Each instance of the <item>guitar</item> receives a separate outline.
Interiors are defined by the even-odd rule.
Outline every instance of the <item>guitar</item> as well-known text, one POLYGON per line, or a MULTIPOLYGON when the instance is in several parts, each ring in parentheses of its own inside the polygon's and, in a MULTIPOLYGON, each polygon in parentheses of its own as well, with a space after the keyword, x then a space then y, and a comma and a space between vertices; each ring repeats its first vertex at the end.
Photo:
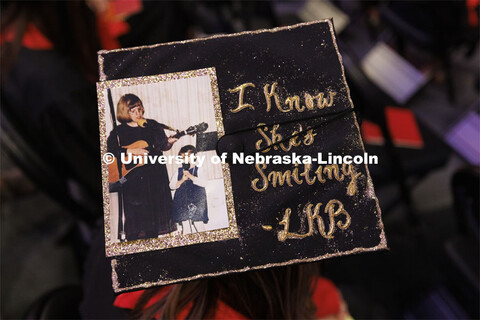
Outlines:
MULTIPOLYGON (((178 132, 171 138, 180 138, 186 135, 192 136, 196 134, 205 132, 208 127, 207 123, 203 122, 203 123, 188 127, 186 130, 182 131, 175 130, 178 132)), ((118 166, 117 162, 117 158, 114 158, 114 161, 108 165, 109 183, 115 183, 120 180, 118 166)), ((121 148, 129 149, 133 149, 137 148, 146 149, 149 147, 148 143, 144 140, 139 140, 129 145, 123 146, 121 148)), ((140 162, 133 167, 128 170, 123 163, 121 169, 122 173, 122 177, 127 177, 125 176, 135 169, 145 164, 140 162)), ((162 126, 162 129, 170 127, 162 126)), ((139 125, 143 127, 143 123, 139 125)))

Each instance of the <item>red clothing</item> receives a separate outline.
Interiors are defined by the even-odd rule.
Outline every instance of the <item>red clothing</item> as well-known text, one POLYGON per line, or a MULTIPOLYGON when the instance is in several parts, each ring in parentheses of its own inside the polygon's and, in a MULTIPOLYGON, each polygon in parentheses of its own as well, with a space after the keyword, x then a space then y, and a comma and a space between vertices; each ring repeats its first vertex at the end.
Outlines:
MULTIPOLYGON (((103 49, 115 49, 120 47, 117 37, 129 31, 129 27, 127 23, 122 21, 114 22, 105 21, 103 17, 99 15, 97 22, 101 44, 103 49)), ((22 39, 22 46, 31 50, 54 50, 54 45, 33 23, 29 23, 22 39)), ((12 29, 0 35, 0 44, 11 42, 14 40, 15 35, 12 29)))
MULTIPOLYGON (((36 50, 53 50, 53 45, 50 40, 45 37, 38 29, 38 28, 30 22, 27 27, 22 39, 22 46, 29 49, 36 50)), ((6 32, 1 34, 0 39, 0 44, 13 41, 15 36, 13 30, 9 30, 6 32)))
MULTIPOLYGON (((129 32, 131 28, 125 20, 130 15, 136 13, 142 10, 142 2, 138 0, 122 1, 124 0, 116 0, 107 3, 107 9, 103 12, 97 13, 97 20, 98 34, 100 39, 101 45, 103 49, 116 49, 121 47, 118 37, 129 32)), ((54 45, 33 23, 29 23, 22 38, 22 46, 28 49, 35 50, 54 50, 54 45)), ((7 43, 13 41, 15 36, 13 29, 7 30, 0 35, 0 44, 7 43)))
MULTIPOLYGON (((338 290, 332 282, 324 278, 318 278, 315 284, 315 287, 312 298, 316 306, 316 317, 321 318, 337 314, 341 311, 341 299, 338 290)), ((126 309, 133 309, 139 298, 145 290, 136 291, 120 294, 116 299, 113 306, 126 309)), ((248 319, 223 302, 219 300, 213 319, 248 319)), ((165 286, 153 297, 148 302, 145 307, 145 309, 149 307, 161 299, 171 290, 172 286, 165 286)), ((190 303, 177 315, 177 319, 185 319, 189 312, 193 304, 194 303, 190 303)))

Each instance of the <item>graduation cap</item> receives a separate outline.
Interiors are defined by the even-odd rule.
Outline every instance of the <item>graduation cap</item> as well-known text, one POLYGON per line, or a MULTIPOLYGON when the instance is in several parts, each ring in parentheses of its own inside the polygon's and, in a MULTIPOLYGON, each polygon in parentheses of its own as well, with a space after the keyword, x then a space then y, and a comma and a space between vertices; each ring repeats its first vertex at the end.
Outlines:
MULTIPOLYGON (((189 87, 209 94, 189 93, 196 104, 200 96, 209 106, 213 119, 207 132, 196 135, 197 151, 215 151, 218 157, 227 152, 241 152, 270 162, 246 164, 222 163, 221 172, 225 193, 221 195, 227 223, 224 227, 183 235, 178 233, 154 238, 114 243, 109 237, 110 198, 107 171, 103 170, 106 226, 106 254, 111 258, 115 292, 119 292, 231 273, 319 260, 354 253, 379 250, 387 247, 379 205, 366 164, 357 162, 365 153, 335 38, 332 20, 324 20, 291 26, 156 45, 99 52, 100 70, 99 97, 101 126, 102 155, 106 153, 105 106, 105 93, 108 88, 141 87, 164 81, 189 81, 196 78, 201 84, 189 87), (349 163, 323 162, 336 155, 349 163), (304 161, 307 155, 313 162, 304 161)), ((188 104, 181 107, 198 114, 198 110, 188 104)))

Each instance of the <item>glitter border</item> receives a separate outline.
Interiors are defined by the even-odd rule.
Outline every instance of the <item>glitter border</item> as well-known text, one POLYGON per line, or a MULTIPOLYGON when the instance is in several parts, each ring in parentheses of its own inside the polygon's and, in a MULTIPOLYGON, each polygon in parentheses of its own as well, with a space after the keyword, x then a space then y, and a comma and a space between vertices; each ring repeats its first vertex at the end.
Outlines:
MULTIPOLYGON (((163 235, 158 238, 153 238, 122 242, 112 242, 110 231, 110 200, 108 170, 108 165, 102 160, 102 176, 103 196, 104 224, 106 255, 108 257, 159 250, 188 245, 233 239, 239 238, 239 233, 236 220, 231 183, 230 169, 228 164, 222 164, 222 171, 225 190, 227 211, 229 220, 229 226, 225 228, 184 235, 163 235)), ((220 100, 215 67, 200 69, 174 73, 106 81, 97 83, 97 90, 98 108, 100 123, 100 137, 101 155, 102 159, 107 151, 106 113, 105 110, 107 103, 105 93, 106 89, 137 85, 143 85, 167 81, 192 78, 202 76, 209 76, 212 93, 214 110, 217 129, 217 135, 219 139, 225 134, 220 104, 220 100)))
POLYGON ((102 55, 98 55, 99 73, 99 80, 101 81, 105 81, 107 77, 105 73, 104 72, 104 66, 103 61, 104 63, 104 57, 102 55))
POLYGON ((275 33, 279 31, 289 30, 294 29, 301 27, 319 23, 331 22, 331 19, 323 19, 307 22, 305 22, 289 26, 285 26, 268 29, 263 29, 252 31, 246 31, 237 33, 229 34, 221 34, 200 38, 169 42, 151 45, 138 46, 134 47, 114 49, 110 50, 100 50, 96 53, 99 55, 117 52, 133 51, 141 49, 150 49, 162 46, 183 44, 195 42, 199 42, 211 40, 213 39, 234 37, 246 35, 253 35, 263 33, 275 33))
POLYGON ((173 280, 160 280, 156 282, 146 282, 128 287, 120 288, 120 287, 116 270, 117 260, 113 258, 111 262, 112 270, 112 276, 113 288, 115 293, 150 288, 156 286, 168 285, 188 281, 197 280, 208 277, 212 277, 235 273, 241 273, 254 270, 259 270, 274 267, 286 266, 299 263, 303 263, 314 262, 327 259, 352 254, 371 252, 389 248, 378 246, 368 248, 358 247, 351 250, 340 252, 329 253, 318 257, 294 259, 283 262, 266 264, 262 265, 229 270, 219 272, 200 274, 192 277, 180 278, 173 280))
MULTIPOLYGON (((346 88, 347 92, 347 96, 350 103, 351 108, 354 109, 354 105, 351 96, 349 87, 346 80, 345 72, 344 68, 343 59, 338 48, 333 23, 331 19, 328 19, 327 22, 328 22, 333 44, 338 57, 339 63, 341 67, 342 73, 342 81, 346 88)), ((383 249, 388 248, 384 229, 384 225, 382 219, 382 215, 378 199, 373 191, 371 197, 375 200, 377 212, 377 228, 381 230, 380 239, 380 243, 376 246, 383 249)), ((357 129, 357 134, 361 144, 362 150, 365 154, 365 147, 362 139, 360 127, 358 123, 357 118, 355 112, 353 112, 354 123, 357 129)), ((373 188, 373 184, 369 170, 368 166, 365 162, 364 166, 365 166, 367 182, 367 188, 373 188)))
MULTIPOLYGON (((373 193, 372 198, 376 201, 377 215, 377 229, 381 229, 380 240, 377 246, 367 248, 359 247, 348 251, 340 252, 330 253, 316 257, 303 259, 294 259, 279 263, 274 263, 251 267, 247 267, 240 269, 235 269, 213 273, 200 274, 190 277, 179 279, 154 282, 145 282, 141 284, 128 287, 121 288, 118 279, 116 269, 117 259, 111 259, 113 288, 116 293, 164 285, 222 275, 233 273, 237 273, 273 267, 285 266, 297 263, 313 262, 335 257, 358 253, 376 251, 384 249, 388 249, 383 223, 381 217, 382 216, 377 196, 373 193)), ((314 24, 328 23, 334 47, 338 57, 342 72, 342 82, 346 87, 348 99, 350 103, 351 108, 355 108, 351 96, 349 87, 347 83, 343 64, 343 60, 340 54, 336 40, 332 19, 323 19, 289 26, 251 31, 225 35, 215 35, 210 37, 152 45, 118 49, 114 50, 102 50, 98 52, 99 56, 113 52, 130 51, 140 49, 156 48, 160 46, 181 44, 204 41, 214 39, 258 34, 263 33, 274 33, 280 31, 293 29, 314 24)), ((353 114, 354 122, 357 129, 357 133, 363 150, 365 150, 363 142, 361 138, 359 125, 355 114, 353 114)), ((372 180, 367 165, 365 165, 367 182, 367 188, 373 186, 372 180)), ((103 72, 103 65, 101 69, 103 72)))

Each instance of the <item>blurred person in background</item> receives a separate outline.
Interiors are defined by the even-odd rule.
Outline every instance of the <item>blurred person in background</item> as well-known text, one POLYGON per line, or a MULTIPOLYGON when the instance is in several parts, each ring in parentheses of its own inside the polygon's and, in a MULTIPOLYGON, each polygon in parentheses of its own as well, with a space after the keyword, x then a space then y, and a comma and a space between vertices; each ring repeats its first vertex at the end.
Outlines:
POLYGON ((2 254, 7 254, 1 269, 10 271, 2 283, 2 288, 10 293, 12 299, 2 307, 2 317, 18 318, 62 283, 70 284, 81 276, 80 271, 89 246, 89 237, 86 226, 92 226, 102 215, 98 127, 95 83, 97 76, 96 52, 101 46, 95 14, 84 1, 24 1, 1 1, 0 53, 1 63, 1 129, 2 149, 37 187, 37 196, 32 192, 49 211, 33 207, 27 199, 13 199, 24 206, 12 206, 16 221, 2 211, 2 221, 6 222, 2 228, 2 246, 15 246, 15 250, 4 250, 2 254), (59 219, 53 221, 49 208, 51 200, 62 206, 58 213, 59 219), (8 241, 5 236, 11 231, 15 232, 17 239, 8 241), (21 272, 23 266, 29 275, 28 280, 21 272), (22 227, 17 229, 14 224, 18 220, 22 227), (35 260, 35 254, 42 255, 42 259, 35 260), (15 287, 19 288, 17 293, 11 292, 15 287), (66 254, 57 254, 60 249, 66 254), (52 243, 47 247, 42 247, 46 243, 52 243), (40 192, 50 197, 46 199, 40 192), (21 259, 16 253, 21 251, 21 259), (70 258, 75 265, 69 264, 70 258))
POLYGON ((72 1, 60 2, 40 1, 38 2, 2 2, 1 43, 1 62, 2 72, 1 97, 2 113, 10 122, 15 133, 22 137, 26 147, 56 174, 46 177, 37 177, 39 170, 34 165, 27 162, 23 164, 39 188, 45 190, 61 204, 65 197, 71 197, 75 203, 89 203, 78 212, 88 223, 101 216, 100 187, 98 128, 95 85, 97 78, 96 52, 101 46, 95 15, 84 1, 72 1), (60 187, 50 189, 53 181, 59 181, 60 187))
MULTIPOLYGON (((63 207, 62 212, 74 218, 74 224, 68 224, 60 239, 54 238, 55 243, 60 242, 71 247, 79 269, 68 269, 65 273, 83 272, 82 264, 90 248, 95 224, 100 233, 103 216, 97 100, 95 83, 98 79, 97 50, 183 39, 187 38, 185 20, 179 19, 179 4, 167 2, 151 2, 144 4, 140 1, 1 1, 0 55, 1 59, 1 128, 2 148, 22 171, 34 182, 37 188, 63 207)), ((52 288, 50 283, 37 279, 37 285, 27 290, 39 295, 52 288)), ((58 232, 56 228, 38 230, 43 241, 55 237, 58 232)), ((31 241, 39 241, 32 236, 23 240, 24 246, 17 250, 38 249, 31 241)), ((18 260, 6 259, 9 266, 13 271, 18 260)), ((100 264, 106 261, 103 244, 99 242, 102 248, 100 264)), ((8 313, 19 312, 21 306, 9 307, 8 313)), ((33 221, 23 221, 22 225, 37 228, 33 221)), ((51 265, 52 270, 61 270, 66 265, 51 265)), ((18 277, 6 284, 13 286, 18 277)), ((49 221, 39 213, 39 220, 49 221)), ((15 216, 28 216, 16 211, 15 216)), ((97 263, 92 269, 101 269, 97 263)), ((26 256, 20 262, 28 261, 26 256)), ((111 291, 111 283, 106 287, 111 291)), ((5 186, 2 182, 2 192, 5 186)))

